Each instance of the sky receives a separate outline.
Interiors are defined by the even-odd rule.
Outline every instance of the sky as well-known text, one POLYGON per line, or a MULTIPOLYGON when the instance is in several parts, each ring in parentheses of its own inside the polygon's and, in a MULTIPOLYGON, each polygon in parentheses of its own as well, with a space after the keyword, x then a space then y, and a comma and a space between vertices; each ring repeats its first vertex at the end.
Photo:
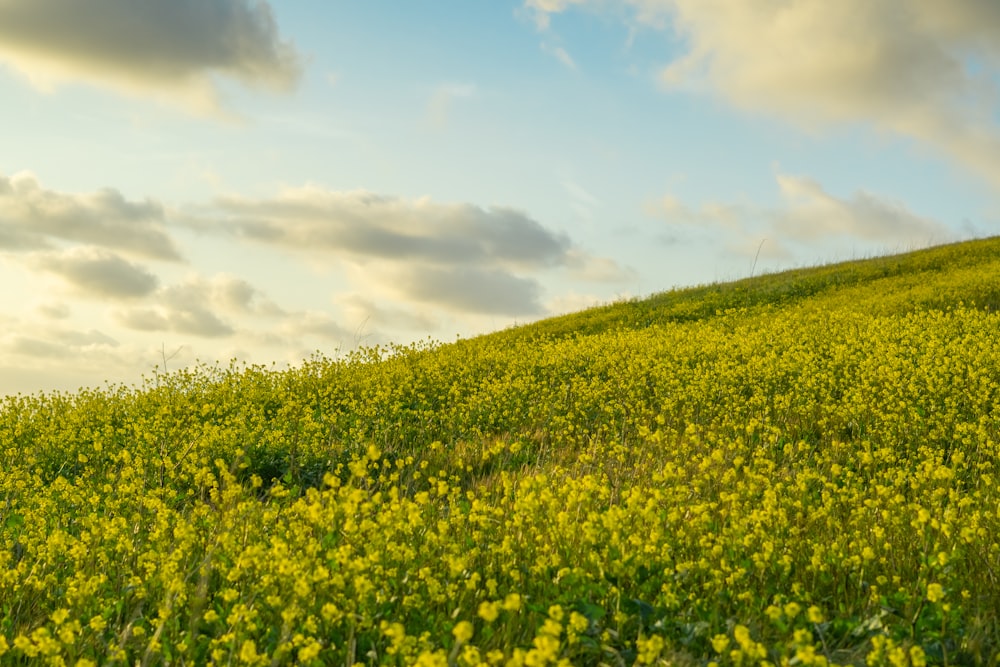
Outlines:
POLYGON ((613 301, 777 270, 890 253, 1000 233, 1000 3, 992 0, 497 0, 293 2, 289 0, 0 0, 0 395, 140 383, 158 372, 203 363, 297 364, 317 352, 333 359, 361 345, 455 340, 613 301))

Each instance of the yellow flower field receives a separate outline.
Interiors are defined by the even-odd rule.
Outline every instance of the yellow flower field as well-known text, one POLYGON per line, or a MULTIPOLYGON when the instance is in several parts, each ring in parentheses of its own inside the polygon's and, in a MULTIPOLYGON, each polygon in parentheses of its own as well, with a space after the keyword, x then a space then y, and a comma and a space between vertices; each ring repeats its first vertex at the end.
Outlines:
POLYGON ((760 665, 993 665, 1000 650, 1000 292, 1000 240, 989 240, 670 293, 449 344, 367 349, 338 360, 316 356, 295 370, 205 366, 150 378, 144 386, 7 398, 0 407, 0 664, 760 665))

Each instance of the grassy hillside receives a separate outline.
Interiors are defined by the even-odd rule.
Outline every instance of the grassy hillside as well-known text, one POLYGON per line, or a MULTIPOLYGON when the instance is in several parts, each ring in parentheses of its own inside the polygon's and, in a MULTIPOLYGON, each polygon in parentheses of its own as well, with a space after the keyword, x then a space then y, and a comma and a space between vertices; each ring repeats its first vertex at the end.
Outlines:
POLYGON ((450 344, 367 349, 340 361, 318 357, 289 372, 239 366, 203 367, 154 377, 145 387, 6 398, 0 410, 0 664, 337 664, 515 665, 990 664, 1000 649, 1000 462, 1000 238, 986 240, 664 293, 450 344))

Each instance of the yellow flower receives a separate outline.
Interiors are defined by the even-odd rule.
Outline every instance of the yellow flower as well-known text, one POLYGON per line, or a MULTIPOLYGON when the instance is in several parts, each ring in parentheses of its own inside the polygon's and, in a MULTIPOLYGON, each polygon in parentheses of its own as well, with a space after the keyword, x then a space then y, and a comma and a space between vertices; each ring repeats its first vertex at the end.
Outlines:
POLYGON ((574 611, 570 614, 569 627, 571 631, 578 633, 586 631, 589 627, 590 623, 586 616, 574 611))
POLYGON ((298 651, 297 658, 300 663, 306 663, 316 658, 319 654, 322 648, 322 644, 314 638, 309 643, 298 651))
POLYGON ((258 658, 255 642, 249 639, 244 641, 241 647, 239 654, 240 660, 246 663, 254 663, 258 658))
POLYGON ((521 596, 516 593, 511 593, 506 596, 502 605, 505 611, 514 612, 519 610, 521 606, 521 596))
POLYGON ((478 607, 478 616, 488 623, 491 623, 497 619, 499 614, 499 606, 496 602, 484 601, 478 607))
POLYGON ((471 640, 474 632, 474 628, 471 622, 467 621, 460 621, 454 628, 452 632, 456 640, 460 643, 466 643, 471 640))
POLYGON ((940 583, 930 583, 927 588, 927 598, 930 602, 935 603, 943 599, 945 595, 943 588, 940 583))

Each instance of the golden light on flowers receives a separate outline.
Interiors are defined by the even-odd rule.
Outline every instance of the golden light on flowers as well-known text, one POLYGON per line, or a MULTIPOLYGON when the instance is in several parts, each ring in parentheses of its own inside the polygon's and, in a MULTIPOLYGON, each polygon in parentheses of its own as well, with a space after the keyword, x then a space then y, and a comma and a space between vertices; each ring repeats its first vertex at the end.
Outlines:
POLYGON ((479 604, 478 611, 478 616, 488 623, 491 623, 499 617, 500 607, 496 602, 484 601, 479 604))
POLYGON ((457 642, 462 643, 468 643, 472 638, 474 630, 472 623, 468 621, 460 621, 454 628, 452 632, 457 642))
POLYGON ((927 588, 927 598, 930 602, 935 603, 944 599, 944 590, 940 583, 930 583, 927 588))
POLYGON ((0 408, 0 606, 0 653, 5 661, 59 664, 154 663, 470 665, 475 664, 616 664, 621 655, 640 664, 934 664, 946 648, 952 664, 976 664, 1000 651, 998 629, 984 622, 1000 607, 1000 588, 991 565, 1000 559, 1000 321, 994 277, 1000 269, 1000 241, 892 258, 660 295, 452 344, 369 349, 338 360, 314 358, 298 369, 280 372, 254 367, 201 367, 170 374, 139 390, 120 388, 5 399, 0 408))

